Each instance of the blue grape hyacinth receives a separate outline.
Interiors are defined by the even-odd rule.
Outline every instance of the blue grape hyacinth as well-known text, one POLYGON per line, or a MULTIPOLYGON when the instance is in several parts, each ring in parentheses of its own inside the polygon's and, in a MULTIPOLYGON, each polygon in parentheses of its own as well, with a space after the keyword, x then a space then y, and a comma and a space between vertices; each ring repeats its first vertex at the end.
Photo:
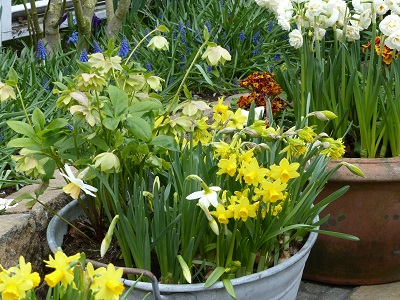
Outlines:
POLYGON ((39 61, 40 60, 45 60, 45 59, 47 55, 42 39, 39 39, 37 46, 37 51, 36 55, 39 61))
POLYGON ((120 46, 119 55, 121 58, 125 58, 129 53, 129 47, 128 42, 125 35, 124 36, 120 46))
POLYGON ((84 62, 88 62, 89 59, 87 54, 87 50, 84 48, 81 53, 80 58, 79 56, 79 61, 84 62))

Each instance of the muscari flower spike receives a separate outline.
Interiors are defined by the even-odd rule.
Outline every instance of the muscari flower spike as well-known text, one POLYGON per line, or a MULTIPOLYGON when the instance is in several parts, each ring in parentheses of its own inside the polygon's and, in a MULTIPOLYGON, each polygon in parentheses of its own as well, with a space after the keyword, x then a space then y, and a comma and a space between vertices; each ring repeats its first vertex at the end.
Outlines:
POLYGON ((36 55, 39 61, 40 60, 45 60, 45 59, 47 55, 42 39, 39 39, 37 47, 37 51, 36 55))
POLYGON ((94 41, 93 44, 93 49, 94 53, 102 53, 102 50, 99 45, 97 41, 94 41))
POLYGON ((125 35, 124 36, 120 46, 119 55, 121 58, 125 58, 129 53, 129 47, 127 39, 125 35))
POLYGON ((79 56, 79 61, 84 62, 88 62, 89 59, 87 53, 86 49, 84 48, 81 53, 80 58, 79 56))

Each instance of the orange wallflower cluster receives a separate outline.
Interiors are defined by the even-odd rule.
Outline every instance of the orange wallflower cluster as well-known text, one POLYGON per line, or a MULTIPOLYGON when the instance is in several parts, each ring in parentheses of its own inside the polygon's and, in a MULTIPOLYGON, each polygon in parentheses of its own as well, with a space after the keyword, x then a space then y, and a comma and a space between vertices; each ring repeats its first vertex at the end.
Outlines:
MULTIPOLYGON (((393 56, 393 50, 388 47, 385 44, 382 50, 382 60, 388 65, 392 62, 393 56)), ((375 50, 378 56, 379 55, 380 55, 381 46, 380 45, 380 38, 379 36, 375 38, 375 50)), ((369 43, 362 46, 363 48, 363 52, 367 51, 366 50, 371 48, 372 42, 371 40, 369 43)), ((397 59, 398 55, 398 51, 396 50, 395 58, 396 57, 397 59)))
POLYGON ((254 72, 253 74, 249 75, 246 79, 239 82, 239 85, 251 91, 258 93, 262 93, 268 95, 277 95, 281 93, 282 89, 278 83, 276 83, 275 78, 273 74, 269 72, 261 72, 263 73, 254 72))
POLYGON ((252 102, 254 101, 256 106, 266 106, 267 99, 269 99, 271 103, 272 112, 274 115, 279 111, 283 111, 287 103, 283 100, 277 96, 282 92, 282 89, 278 83, 276 83, 275 78, 273 74, 268 72, 264 72, 260 73, 256 72, 247 77, 246 79, 239 82, 239 85, 250 90, 250 94, 247 96, 241 96, 237 102, 239 107, 245 109, 249 109, 252 102))

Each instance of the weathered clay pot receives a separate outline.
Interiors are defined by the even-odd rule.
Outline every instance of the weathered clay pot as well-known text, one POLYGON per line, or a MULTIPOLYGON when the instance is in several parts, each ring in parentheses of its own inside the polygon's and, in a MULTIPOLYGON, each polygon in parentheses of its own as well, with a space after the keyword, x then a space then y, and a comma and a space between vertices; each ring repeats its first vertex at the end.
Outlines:
POLYGON ((400 280, 400 158, 364 159, 344 159, 359 167, 365 174, 366 178, 358 177, 343 167, 330 179, 321 196, 323 197, 346 185, 350 185, 349 191, 331 204, 321 213, 320 217, 330 214, 329 220, 321 226, 322 230, 336 231, 351 234, 360 238, 360 242, 355 242, 334 238, 324 235, 319 235, 318 239, 312 250, 306 265, 303 277, 312 280, 335 284, 354 285, 375 284, 391 282, 400 280))

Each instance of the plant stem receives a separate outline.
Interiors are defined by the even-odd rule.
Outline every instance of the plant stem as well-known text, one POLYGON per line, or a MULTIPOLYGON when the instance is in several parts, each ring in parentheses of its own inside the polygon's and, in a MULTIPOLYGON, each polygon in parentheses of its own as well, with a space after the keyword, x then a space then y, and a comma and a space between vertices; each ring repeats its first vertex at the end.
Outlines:
POLYGON ((129 56, 127 58, 125 62, 125 66, 126 65, 139 46, 153 33, 159 30, 157 28, 151 31, 143 37, 131 52, 129 56))
POLYGON ((20 89, 19 89, 17 85, 16 87, 20 100, 25 116, 29 125, 32 126, 31 122, 27 113, 26 108, 24 104, 24 103, 20 89))

